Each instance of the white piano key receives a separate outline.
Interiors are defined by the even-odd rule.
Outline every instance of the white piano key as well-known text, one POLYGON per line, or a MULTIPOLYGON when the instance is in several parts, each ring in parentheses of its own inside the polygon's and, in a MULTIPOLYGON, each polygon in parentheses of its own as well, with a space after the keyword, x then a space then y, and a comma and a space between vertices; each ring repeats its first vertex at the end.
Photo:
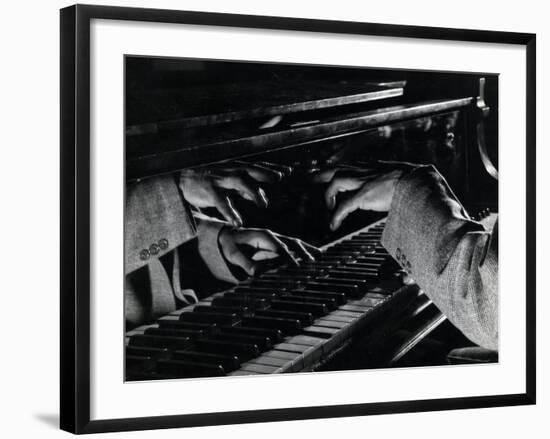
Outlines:
POLYGON ((243 364, 240 370, 246 372, 254 372, 264 374, 269 374, 278 373, 282 372, 280 367, 264 365, 256 364, 244 363, 246 364, 243 364))
POLYGON ((241 369, 234 371, 227 374, 227 376, 238 376, 257 375, 261 375, 263 374, 259 372, 249 371, 245 371, 241 369))
POLYGON ((340 329, 345 327, 349 325, 349 322, 344 322, 334 321, 326 319, 319 319, 314 322, 315 326, 320 326, 332 328, 336 328, 340 329))
POLYGON ((273 357, 265 356, 261 355, 261 356, 247 362, 242 365, 246 365, 251 364, 256 364, 270 366, 274 366, 280 368, 286 365, 289 361, 285 359, 273 357))
POLYGON ((316 346, 320 344, 324 343, 325 340, 323 338, 307 336, 305 335, 298 335, 293 337, 287 342, 294 344, 304 345, 311 346, 316 346))
POLYGON ((341 310, 351 312, 355 312, 359 314, 366 312, 368 307, 356 305, 351 305, 345 304, 347 305, 343 305, 338 309, 341 310))

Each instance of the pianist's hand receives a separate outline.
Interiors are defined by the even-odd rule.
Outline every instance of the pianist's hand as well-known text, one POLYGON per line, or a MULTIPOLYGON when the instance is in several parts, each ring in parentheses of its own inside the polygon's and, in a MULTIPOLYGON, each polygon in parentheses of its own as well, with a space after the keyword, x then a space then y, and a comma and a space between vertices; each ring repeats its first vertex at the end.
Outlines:
POLYGON ((264 262, 280 258, 280 264, 289 263, 293 265, 298 265, 299 260, 312 261, 321 253, 317 248, 298 239, 281 235, 266 229, 223 227, 219 237, 219 243, 224 256, 228 262, 243 269, 248 276, 253 276, 264 262))
POLYGON ((214 207, 229 222, 235 226, 242 226, 243 222, 241 215, 234 208, 230 198, 230 193, 235 193, 241 197, 252 202, 261 207, 267 207, 268 201, 264 192, 259 185, 263 183, 272 183, 280 181, 291 169, 287 167, 264 162, 258 163, 232 162, 225 164, 216 165, 195 169, 188 169, 180 172, 179 185, 185 199, 192 205, 199 208, 214 207))
POLYGON ((313 176, 313 181, 317 183, 328 183, 328 187, 325 193, 325 198, 328 208, 334 210, 330 224, 332 230, 338 229, 346 217, 352 212, 359 209, 384 212, 389 211, 396 184, 405 171, 412 169, 415 165, 399 162, 378 162, 370 167, 360 168, 353 166, 339 167, 321 171, 313 176), (337 195, 341 196, 337 203, 337 195))

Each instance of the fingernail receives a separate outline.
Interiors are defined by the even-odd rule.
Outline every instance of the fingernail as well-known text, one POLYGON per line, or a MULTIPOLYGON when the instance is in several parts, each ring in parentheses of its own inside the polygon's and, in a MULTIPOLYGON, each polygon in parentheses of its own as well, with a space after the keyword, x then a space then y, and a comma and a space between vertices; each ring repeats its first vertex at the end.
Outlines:
POLYGON ((264 207, 268 207, 268 200, 265 193, 262 188, 258 188, 258 193, 260 197, 262 203, 264 207))

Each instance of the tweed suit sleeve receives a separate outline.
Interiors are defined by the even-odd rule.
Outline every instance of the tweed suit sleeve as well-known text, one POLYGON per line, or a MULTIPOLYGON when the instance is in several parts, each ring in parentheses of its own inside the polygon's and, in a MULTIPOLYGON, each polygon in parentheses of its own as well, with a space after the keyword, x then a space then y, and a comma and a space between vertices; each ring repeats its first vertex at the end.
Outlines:
POLYGON ((238 280, 231 271, 219 245, 219 235, 222 230, 229 223, 213 218, 209 217, 201 213, 195 212, 194 217, 197 223, 198 247, 201 257, 214 277, 227 282, 237 284, 238 280))
POLYGON ((498 226, 489 232, 479 223, 471 220, 444 179, 433 166, 421 166, 402 176, 396 186, 382 239, 382 243, 390 253, 412 276, 426 294, 457 328, 473 342, 488 349, 498 349, 498 311, 497 307, 498 261, 498 226))
POLYGON ((146 265, 154 258, 159 258, 185 242, 196 236, 196 229, 192 215, 180 192, 172 175, 150 178, 128 186, 126 190, 125 215, 125 274, 130 273, 146 265))

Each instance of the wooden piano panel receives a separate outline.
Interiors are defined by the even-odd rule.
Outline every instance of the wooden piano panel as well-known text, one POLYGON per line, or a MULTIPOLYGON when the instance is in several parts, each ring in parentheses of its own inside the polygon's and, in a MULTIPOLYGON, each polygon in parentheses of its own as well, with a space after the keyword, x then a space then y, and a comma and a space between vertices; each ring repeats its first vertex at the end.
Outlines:
POLYGON ((127 176, 130 180, 174 171, 179 169, 263 153, 283 148, 302 146, 318 139, 347 135, 396 122, 416 118, 425 117, 444 112, 467 108, 472 105, 473 98, 461 98, 463 99, 442 100, 376 109, 358 113, 333 115, 322 120, 313 118, 311 123, 303 125, 277 127, 267 130, 260 130, 257 125, 250 127, 245 124, 226 126, 213 126, 199 134, 189 130, 173 130, 162 133, 126 137, 127 176))

